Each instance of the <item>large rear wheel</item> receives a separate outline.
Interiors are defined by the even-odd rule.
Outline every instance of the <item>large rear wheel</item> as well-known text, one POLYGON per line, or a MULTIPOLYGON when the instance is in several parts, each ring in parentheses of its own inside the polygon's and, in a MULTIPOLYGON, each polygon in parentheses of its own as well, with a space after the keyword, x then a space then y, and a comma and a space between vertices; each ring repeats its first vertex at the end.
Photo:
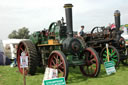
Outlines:
POLYGON ((85 65, 81 65, 80 68, 80 70, 84 76, 94 77, 98 76, 98 75, 100 71, 100 66, 101 68, 99 57, 97 53, 93 48, 89 47, 90 48, 86 48, 83 52, 81 57, 85 60, 85 65))
POLYGON ((23 74, 23 69, 21 68, 20 67, 20 61, 21 53, 24 52, 26 57, 27 55, 28 57, 28 67, 24 69, 25 70, 25 75, 29 74, 34 75, 36 71, 37 62, 37 58, 38 56, 37 51, 35 45, 31 42, 33 41, 27 40, 23 41, 21 41, 18 46, 17 53, 17 62, 19 70, 21 73, 22 74, 23 74))
POLYGON ((63 52, 59 51, 52 51, 52 52, 49 57, 48 62, 48 67, 53 68, 58 70, 58 77, 65 77, 65 80, 67 80, 68 74, 68 65, 67 60, 63 52))

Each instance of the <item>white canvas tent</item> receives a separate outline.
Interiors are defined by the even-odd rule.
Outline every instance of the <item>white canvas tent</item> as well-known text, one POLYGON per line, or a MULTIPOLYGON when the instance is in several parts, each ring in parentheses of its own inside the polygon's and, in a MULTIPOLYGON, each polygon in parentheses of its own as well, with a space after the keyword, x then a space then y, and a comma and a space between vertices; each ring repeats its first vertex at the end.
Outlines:
POLYGON ((0 40, 0 52, 4 52, 4 48, 2 40, 0 40))
POLYGON ((9 65, 11 63, 10 58, 11 60, 16 58, 16 55, 14 53, 14 45, 18 44, 16 45, 18 45, 20 41, 24 40, 26 39, 9 39, 5 40, 0 40, 0 65, 9 65))
POLYGON ((26 39, 8 39, 6 40, 1 40, 3 41, 4 51, 5 49, 5 54, 8 58, 12 60, 16 58, 16 54, 14 53, 15 47, 16 44, 17 46, 20 42, 21 41, 26 39))
POLYGON ((14 53, 15 45, 18 45, 20 41, 25 40, 27 39, 8 39, 6 40, 1 40, 3 41, 4 51, 5 49, 5 54, 8 58, 13 60, 14 58, 15 60, 16 54, 14 53))
POLYGON ((4 49, 3 44, 1 39, 0 42, 0 65, 5 65, 6 63, 6 57, 4 53, 4 49))

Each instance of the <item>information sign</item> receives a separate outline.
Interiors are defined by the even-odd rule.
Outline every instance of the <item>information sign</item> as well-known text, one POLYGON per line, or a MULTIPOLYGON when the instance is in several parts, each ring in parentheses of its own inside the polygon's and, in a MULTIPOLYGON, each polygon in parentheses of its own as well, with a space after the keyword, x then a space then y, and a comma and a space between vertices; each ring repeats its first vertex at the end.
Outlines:
POLYGON ((116 73, 115 66, 115 65, 114 61, 110 61, 108 62, 104 62, 104 64, 106 71, 107 75, 109 75, 113 73, 116 73))

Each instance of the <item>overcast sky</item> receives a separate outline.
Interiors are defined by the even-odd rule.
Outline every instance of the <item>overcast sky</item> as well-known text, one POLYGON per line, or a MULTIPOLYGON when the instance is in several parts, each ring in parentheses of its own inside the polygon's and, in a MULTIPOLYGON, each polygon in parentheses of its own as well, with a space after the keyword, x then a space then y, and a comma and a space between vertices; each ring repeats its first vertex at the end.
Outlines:
POLYGON ((79 31, 81 25, 85 25, 85 27, 84 31, 90 31, 93 27, 98 26, 106 26, 110 23, 114 23, 114 19, 113 14, 116 9, 120 10, 121 14, 121 24, 128 24, 128 0, 0 0, 0 39, 7 39, 9 34, 14 30, 18 30, 20 28, 25 27, 29 28, 29 29, 31 33, 38 30, 42 30, 44 28, 48 28, 51 22, 54 22, 61 19, 61 17, 65 17, 65 11, 63 7, 65 3, 71 3, 74 5, 73 10, 73 28, 75 31, 79 31))

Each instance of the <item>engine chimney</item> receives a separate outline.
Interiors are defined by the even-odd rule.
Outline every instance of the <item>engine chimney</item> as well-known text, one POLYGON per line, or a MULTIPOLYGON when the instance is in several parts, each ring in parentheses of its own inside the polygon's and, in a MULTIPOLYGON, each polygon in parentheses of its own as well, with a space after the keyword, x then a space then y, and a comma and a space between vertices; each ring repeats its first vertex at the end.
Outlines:
POLYGON ((115 19, 116 31, 118 32, 120 28, 120 11, 118 10, 117 9, 114 13, 115 19))
POLYGON ((72 20, 72 9, 73 5, 71 4, 66 4, 64 5, 66 17, 67 31, 67 36, 69 37, 73 37, 73 33, 72 20))

